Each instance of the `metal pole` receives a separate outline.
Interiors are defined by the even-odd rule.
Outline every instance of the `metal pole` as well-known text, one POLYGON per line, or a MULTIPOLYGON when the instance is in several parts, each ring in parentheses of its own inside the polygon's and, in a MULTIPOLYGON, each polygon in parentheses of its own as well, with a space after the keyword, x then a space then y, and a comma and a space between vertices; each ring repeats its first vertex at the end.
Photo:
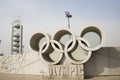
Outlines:
MULTIPOLYGON (((70 19, 72 16, 70 13, 65 11, 66 16, 68 19, 68 27, 70 30, 70 19)), ((70 34, 69 36, 69 40, 71 38, 70 34)))
POLYGON ((72 18, 72 15, 68 12, 65 11, 66 16, 68 19, 68 28, 70 28, 70 18, 72 18))
POLYGON ((70 28, 70 20, 68 16, 68 28, 70 28))

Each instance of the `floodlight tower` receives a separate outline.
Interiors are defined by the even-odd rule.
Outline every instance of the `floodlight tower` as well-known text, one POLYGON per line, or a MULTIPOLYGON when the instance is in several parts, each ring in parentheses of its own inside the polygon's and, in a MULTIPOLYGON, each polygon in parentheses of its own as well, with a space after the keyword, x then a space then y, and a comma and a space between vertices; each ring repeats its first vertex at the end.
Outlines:
POLYGON ((71 16, 70 12, 65 11, 66 16, 68 19, 68 28, 70 28, 70 18, 72 18, 72 14, 71 16))
POLYGON ((11 45, 11 54, 22 54, 23 52, 22 48, 23 46, 22 42, 23 44, 23 27, 21 23, 20 18, 17 20, 13 21, 12 32, 11 45))

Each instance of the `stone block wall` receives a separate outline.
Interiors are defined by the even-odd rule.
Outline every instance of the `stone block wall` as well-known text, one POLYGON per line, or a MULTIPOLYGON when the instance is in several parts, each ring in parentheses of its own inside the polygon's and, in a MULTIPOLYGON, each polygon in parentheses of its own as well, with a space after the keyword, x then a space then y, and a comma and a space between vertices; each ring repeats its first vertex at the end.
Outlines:
POLYGON ((97 51, 93 52, 92 56, 91 57, 84 65, 84 72, 85 76, 98 76, 107 75, 116 76, 120 76, 120 47, 104 47, 102 48, 97 51))

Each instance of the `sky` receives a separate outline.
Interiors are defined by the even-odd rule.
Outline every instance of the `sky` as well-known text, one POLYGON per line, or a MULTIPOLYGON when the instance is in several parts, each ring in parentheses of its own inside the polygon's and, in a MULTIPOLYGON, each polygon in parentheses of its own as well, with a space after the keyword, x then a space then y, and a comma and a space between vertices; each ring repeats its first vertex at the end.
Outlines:
POLYGON ((30 38, 34 33, 39 32, 45 32, 51 35, 53 35, 56 31, 57 30, 61 28, 67 28, 67 19, 65 16, 65 11, 69 11, 72 15, 72 18, 70 19, 71 23, 71 30, 77 35, 81 34, 80 33, 80 29, 83 27, 91 26, 91 25, 95 26, 99 28, 104 32, 105 40, 103 47, 120 47, 120 4, 120 0, 0 0, 0 41, 1 39, 0 48, 0 53, 9 54, 11 53, 11 41, 12 29, 12 25, 13 21, 17 19, 19 15, 20 17, 21 15, 22 24, 24 28, 23 33, 24 31, 23 38, 24 52, 32 52, 32 51, 29 45, 30 38))

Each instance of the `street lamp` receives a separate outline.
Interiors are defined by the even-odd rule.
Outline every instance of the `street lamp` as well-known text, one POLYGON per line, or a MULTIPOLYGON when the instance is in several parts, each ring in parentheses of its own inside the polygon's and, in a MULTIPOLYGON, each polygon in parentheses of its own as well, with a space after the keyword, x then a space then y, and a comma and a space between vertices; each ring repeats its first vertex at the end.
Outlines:
POLYGON ((72 14, 71 16, 70 12, 65 11, 66 16, 68 19, 68 28, 70 28, 70 18, 72 18, 72 14))

